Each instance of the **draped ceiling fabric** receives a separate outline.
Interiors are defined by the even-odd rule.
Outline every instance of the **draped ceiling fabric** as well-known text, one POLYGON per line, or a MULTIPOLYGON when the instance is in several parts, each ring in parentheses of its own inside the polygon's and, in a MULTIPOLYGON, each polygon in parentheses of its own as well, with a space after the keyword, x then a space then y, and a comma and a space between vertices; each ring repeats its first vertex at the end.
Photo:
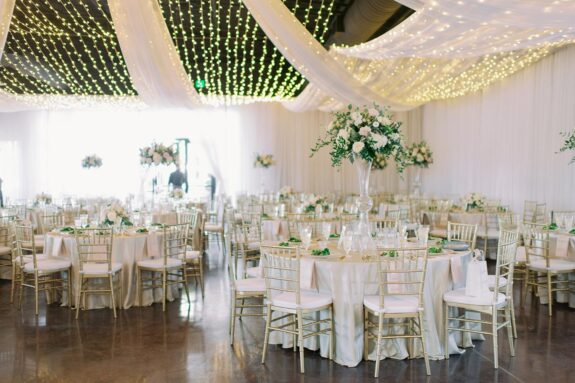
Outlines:
MULTIPOLYGON (((575 42, 575 1, 514 0, 486 1, 476 0, 397 0, 417 11, 397 27, 370 42, 350 47, 334 47, 328 51, 321 45, 284 4, 282 0, 242 0, 260 26, 277 48, 309 81, 309 86, 294 99, 285 99, 284 106, 292 111, 321 110, 327 111, 343 108, 347 103, 364 104, 374 102, 391 106, 391 110, 407 110, 434 100, 448 99, 481 90, 493 83, 536 62, 564 45, 575 42)), ((207 97, 200 97, 187 74, 172 40, 157 0, 108 0, 116 34, 132 81, 139 96, 56 95, 14 94, 0 90, 0 110, 5 111, 28 109, 99 106, 103 104, 139 107, 145 106, 193 107, 210 102, 207 97)), ((0 0, 0 58, 3 50, 15 0, 0 0)))

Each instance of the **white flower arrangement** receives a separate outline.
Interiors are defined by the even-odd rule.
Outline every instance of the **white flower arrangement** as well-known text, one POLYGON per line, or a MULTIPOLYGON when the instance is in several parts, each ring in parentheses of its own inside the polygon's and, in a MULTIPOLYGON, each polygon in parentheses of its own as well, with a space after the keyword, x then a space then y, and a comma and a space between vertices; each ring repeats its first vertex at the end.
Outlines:
MULTIPOLYGON (((564 143, 562 147, 561 147, 559 151, 561 152, 568 151, 570 150, 575 151, 575 129, 570 132, 564 132, 560 134, 564 137, 564 143)), ((575 154, 570 161, 569 164, 575 163, 575 154)))
POLYGON ((311 213, 315 212, 317 206, 321 206, 324 210, 328 210, 329 206, 325 197, 317 196, 313 196, 304 203, 304 213, 311 213))
POLYGON ((48 205, 52 203, 52 196, 49 194, 44 193, 40 193, 35 196, 35 203, 38 204, 44 204, 48 205))
POLYGON ((273 165, 275 165, 275 161, 272 154, 256 154, 256 157, 254 163, 254 167, 259 168, 257 167, 264 168, 268 168, 273 165))
POLYGON ((407 148, 408 161, 410 165, 411 165, 423 168, 428 168, 433 162, 433 154, 425 141, 419 143, 415 143, 407 148))
POLYGON ((102 159, 96 155, 94 154, 95 155, 90 155, 85 157, 82 161, 82 167, 87 169, 92 168, 98 168, 102 166, 102 159))
POLYGON ((386 108, 375 105, 360 108, 349 105, 347 110, 333 114, 335 119, 329 126, 325 137, 318 139, 315 146, 312 150, 312 156, 324 146, 330 146, 330 153, 333 167, 340 166, 343 160, 347 159, 352 163, 357 159, 374 162, 379 154, 379 161, 393 157, 397 164, 398 171, 402 172, 406 165, 406 160, 403 136, 400 131, 401 123, 392 120, 386 108))
POLYGON ((113 225, 119 223, 126 226, 133 226, 129 219, 128 215, 124 208, 118 203, 115 202, 109 205, 108 205, 105 211, 105 218, 103 223, 107 225, 113 225))
POLYGON ((481 210, 484 208, 486 199, 482 194, 478 193, 468 193, 464 198, 464 203, 466 207, 466 210, 477 209, 481 210))
POLYGON ((184 196, 184 191, 180 188, 174 188, 170 193, 170 197, 174 199, 182 199, 184 196))
POLYGON ((140 164, 146 166, 170 165, 176 163, 177 158, 175 150, 172 147, 161 144, 154 143, 149 146, 140 149, 140 164))
POLYGON ((294 194, 294 189, 290 186, 284 186, 280 189, 279 196, 280 200, 284 200, 288 198, 293 194, 294 194))
POLYGON ((376 155, 372 163, 372 169, 377 170, 382 170, 386 168, 388 164, 385 156, 379 153, 376 153, 376 155))

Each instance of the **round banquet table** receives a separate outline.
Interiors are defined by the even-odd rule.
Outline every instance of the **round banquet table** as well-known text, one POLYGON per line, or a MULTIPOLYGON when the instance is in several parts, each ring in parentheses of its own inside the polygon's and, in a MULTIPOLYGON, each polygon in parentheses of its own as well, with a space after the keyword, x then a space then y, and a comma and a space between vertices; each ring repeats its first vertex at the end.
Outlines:
MULTIPOLYGON (((289 232, 288 223, 287 219, 283 218, 263 218, 262 221, 262 240, 267 241, 281 241, 289 239, 289 232)), ((341 222, 338 220, 334 220, 330 221, 331 218, 325 218, 332 224, 331 231, 333 233, 339 233, 341 230, 341 222)))
MULTIPOLYGON (((335 336, 335 362, 350 367, 358 365, 363 359, 364 326, 363 315, 363 300, 365 295, 378 295, 377 268, 376 263, 364 261, 359 257, 341 259, 342 252, 335 249, 330 256, 316 257, 308 256, 302 257, 301 269, 302 288, 316 287, 320 293, 331 294, 333 301, 335 336)), ((429 255, 424 287, 424 327, 427 349, 430 359, 444 359, 443 306, 443 294, 448 291, 465 286, 467 266, 472 257, 472 253, 468 251, 456 253, 435 255, 429 255)), ((407 341, 403 339, 383 341, 382 358, 404 359, 410 357, 422 357, 421 343, 416 341, 412 354, 408 353, 407 341)), ((483 339, 482 335, 458 333, 450 335, 448 348, 451 354, 464 352, 458 347, 472 347, 472 339, 483 339)), ((325 336, 307 338, 303 346, 312 350, 319 350, 323 358, 329 355, 329 339, 325 336)), ((270 335, 270 344, 280 344, 285 348, 293 347, 292 336, 272 331, 270 335)), ((370 342, 369 349, 369 360, 376 360, 375 345, 370 342)), ((478 319, 480 315, 469 312, 468 317, 478 319)), ((320 312, 319 317, 324 318, 328 317, 328 312, 320 312)))
MULTIPOLYGON (((112 262, 122 263, 122 286, 123 296, 119 299, 122 308, 128 308, 139 305, 138 298, 138 287, 136 283, 136 262, 148 258, 156 258, 162 256, 163 236, 161 231, 156 232, 151 231, 143 234, 136 233, 121 235, 114 235, 112 250, 112 262)), ((45 243, 44 254, 50 257, 68 258, 72 263, 72 292, 74 300, 79 282, 79 259, 75 236, 56 232, 45 233, 45 243)), ((86 302, 87 309, 110 307, 110 297, 106 295, 92 295, 88 294, 86 302)), ((142 305, 146 306, 156 302, 162 302, 162 294, 161 289, 145 289, 142 298, 142 305)), ((179 296, 179 291, 176 285, 171 285, 168 291, 168 300, 172 301, 179 296)), ((63 298, 63 304, 67 304, 67 299, 63 298)), ((99 283, 97 280, 89 283, 99 283)), ((75 304, 75 300, 71 301, 75 304)))

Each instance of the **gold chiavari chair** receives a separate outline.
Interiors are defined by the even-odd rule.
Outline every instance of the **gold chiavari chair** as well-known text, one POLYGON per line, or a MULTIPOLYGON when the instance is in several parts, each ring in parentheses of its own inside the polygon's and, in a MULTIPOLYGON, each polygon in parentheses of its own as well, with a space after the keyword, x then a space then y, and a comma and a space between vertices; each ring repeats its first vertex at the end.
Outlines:
POLYGON ((211 236, 215 236, 220 251, 225 251, 224 237, 225 219, 225 211, 223 202, 219 202, 217 209, 217 213, 215 217, 210 222, 206 222, 204 226, 205 235, 208 241, 211 236))
POLYGON ((376 354, 375 375, 376 379, 379 374, 382 340, 391 339, 421 339, 427 375, 430 375, 430 370, 428 354, 426 350, 424 323, 423 291, 427 264, 427 247, 408 249, 404 248, 387 251, 376 259, 377 263, 379 294, 366 296, 363 303, 364 309, 364 359, 368 359, 369 339, 376 339, 376 354), (393 333, 398 327, 405 329, 400 334, 393 333), (405 319, 405 322, 398 323, 396 319, 405 319), (374 316, 378 318, 377 322, 370 320, 374 316))
POLYGON ((98 295, 103 294, 110 295, 110 301, 114 316, 116 319, 116 302, 122 307, 123 292, 122 263, 112 261, 113 237, 113 228, 89 228, 87 229, 76 229, 75 234, 76 243, 79 260, 78 266, 79 282, 76 293, 76 319, 78 318, 81 305, 86 310, 86 298, 89 294, 94 295, 98 295), (96 279, 103 280, 102 285, 91 287, 89 282, 96 279), (119 302, 116 298, 116 291, 119 290, 119 302))
POLYGON ((515 356, 515 351, 512 330, 512 318, 511 309, 513 289, 513 275, 517 240, 512 240, 507 243, 500 241, 497 254, 495 281, 491 294, 487 295, 473 296, 466 295, 465 287, 445 293, 443 297, 444 307, 444 342, 445 358, 449 359, 449 331, 478 333, 492 336, 493 342, 494 368, 498 369, 498 331, 505 327, 507 332, 511 356, 515 356), (470 319, 466 317, 466 311, 477 312, 491 317, 485 320, 470 319), (479 323, 490 328, 490 330, 474 329, 467 325, 470 323, 479 323), (463 310, 463 314, 458 316, 450 316, 450 308, 463 310), (504 321, 499 321, 499 310, 504 312, 504 321), (507 282, 506 286, 501 286, 501 282, 504 278, 507 282), (455 326, 450 326, 450 322, 455 322, 455 326))
POLYGON ((467 243, 471 251, 475 249, 477 234, 477 224, 466 224, 460 223, 448 222, 447 233, 447 241, 458 241, 467 243))
POLYGON ((58 213, 49 214, 45 214, 41 216, 43 230, 46 232, 52 231, 52 230, 63 226, 64 224, 64 217, 62 213, 60 212, 56 212, 58 213))
POLYGON ((234 344, 236 320, 239 318, 257 316, 262 317, 266 315, 263 312, 265 293, 265 284, 264 279, 260 276, 253 278, 241 279, 237 279, 237 274, 231 251, 228 261, 228 270, 230 285, 230 322, 229 326, 230 344, 234 344), (251 310, 251 309, 262 310, 259 312, 252 311, 244 313, 244 309, 251 310), (246 302, 245 300, 256 300, 260 303, 246 302))
POLYGON ((299 226, 301 222, 306 222, 308 223, 314 221, 314 213, 288 213, 287 216, 288 233, 289 237, 299 237, 299 226))
POLYGON ((398 220, 394 219, 383 218, 375 217, 371 216, 369 220, 371 227, 371 231, 372 233, 382 229, 391 228, 397 229, 398 227, 398 220))
POLYGON ((524 201, 523 219, 523 223, 545 223, 546 217, 546 203, 539 203, 535 201, 524 201))
MULTIPOLYGON (((501 229, 499 236, 499 242, 508 244, 514 242, 517 244, 519 239, 519 234, 516 228, 509 230, 501 229)), ((515 317, 513 293, 509 297, 509 308, 511 312, 511 324, 514 338, 517 338, 517 334, 515 317)), ((487 280, 489 288, 492 292, 496 285, 495 280, 495 275, 489 275, 487 280)), ((499 289, 505 289, 508 283, 513 283, 513 280, 510 282, 504 277, 499 276, 499 289)), ((517 259, 514 266, 514 275, 517 270, 517 259)))
POLYGON ((14 231, 16 246, 16 257, 18 272, 20 273, 19 308, 21 307, 24 286, 34 289, 35 299, 35 314, 38 315, 39 311, 39 291, 55 291, 59 290, 64 291, 64 285, 66 285, 68 294, 68 303, 71 307, 71 262, 67 260, 52 258, 48 258, 38 254, 32 225, 14 224, 14 231), (65 281, 62 273, 66 272, 67 277, 65 281))
POLYGON ((300 358, 300 371, 304 374, 304 339, 324 334, 330 336, 330 346, 329 357, 333 360, 334 343, 333 307, 331 295, 300 289, 300 258, 299 247, 280 247, 262 246, 262 269, 266 287, 267 309, 267 316, 263 351, 262 356, 262 365, 265 361, 270 332, 275 331, 291 334, 294 338, 294 349, 296 342, 299 346, 300 358), (316 313, 322 310, 329 310, 329 318, 321 319, 313 319, 304 318, 304 315, 316 313), (288 323, 282 323, 289 318, 292 320, 288 323), (274 313, 280 314, 280 316, 273 318, 274 313), (280 320, 280 324, 274 324, 280 320))
POLYGON ((553 295, 554 292, 575 292, 575 281, 566 280, 561 282, 558 277, 564 275, 575 272, 575 262, 560 258, 554 257, 550 254, 550 244, 549 231, 541 228, 530 226, 526 226, 523 236, 525 246, 526 264, 526 273, 524 281, 524 294, 527 295, 529 287, 536 292, 537 296, 541 296, 543 289, 546 289, 548 304, 548 314, 552 317, 553 295))
POLYGON ((551 222, 557 224, 560 228, 564 226, 567 230, 571 230, 575 223, 575 211, 559 211, 553 210, 555 211, 551 211, 551 222), (569 221, 571 226, 569 228, 569 221))
POLYGON ((235 267, 238 268, 238 261, 242 260, 242 275, 245 279, 246 276, 257 277, 260 273, 259 268, 255 265, 260 261, 261 231, 261 221, 253 221, 250 223, 246 223, 236 226, 234 230, 235 236, 236 257, 235 262, 235 267), (247 266, 252 263, 252 267, 247 266))
POLYGON ((203 261, 203 255, 201 251, 194 248, 194 242, 195 244, 194 235, 197 222, 198 214, 197 210, 190 210, 188 211, 183 211, 178 213, 178 224, 188 224, 187 249, 183 258, 186 277, 189 281, 190 278, 195 280, 200 287, 203 299, 204 297, 204 284, 203 261))
POLYGON ((189 303, 190 300, 187 279, 184 266, 182 259, 186 254, 188 236, 187 233, 189 225, 185 223, 181 224, 163 226, 163 237, 162 256, 159 258, 153 258, 142 260, 137 262, 136 275, 139 297, 139 304, 141 307, 143 303, 142 299, 145 282, 151 282, 145 289, 152 289, 152 293, 155 288, 162 288, 162 310, 165 311, 167 298, 167 288, 171 285, 183 285, 189 303), (151 273, 149 278, 142 278, 143 271, 151 273), (155 273, 160 273, 158 278, 155 273))
POLYGON ((12 231, 10 226, 11 222, 15 220, 16 216, 0 216, 0 273, 6 269, 12 270, 13 246, 12 231))

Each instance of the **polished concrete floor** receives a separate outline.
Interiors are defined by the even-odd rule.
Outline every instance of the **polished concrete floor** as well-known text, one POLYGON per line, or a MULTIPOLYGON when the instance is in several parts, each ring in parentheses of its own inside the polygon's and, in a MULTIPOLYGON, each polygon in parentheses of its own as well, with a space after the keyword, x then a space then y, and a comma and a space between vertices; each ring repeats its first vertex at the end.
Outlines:
MULTIPOLYGON (((120 311, 117 320, 108 309, 83 311, 77 321, 69 309, 53 305, 47 307, 42 303, 39 318, 34 317, 32 296, 28 296, 21 312, 9 303, 9 282, 0 280, 0 382, 277 382, 350 382, 373 381, 374 362, 364 362, 355 368, 343 367, 320 357, 318 353, 306 352, 306 375, 299 374, 297 353, 274 346, 270 347, 266 365, 261 365, 260 360, 264 326, 261 318, 246 318, 237 328, 237 342, 233 349, 228 342, 228 284, 223 261, 213 254, 207 261, 206 299, 192 298, 191 304, 184 300, 169 303, 165 315, 159 305, 120 311)), ((432 376, 426 378, 423 360, 386 360, 382 362, 379 381, 396 382, 575 382, 575 310, 558 303, 551 319, 547 316, 547 308, 529 300, 523 309, 517 307, 519 338, 516 343, 517 357, 510 358, 505 336, 501 337, 499 370, 493 370, 491 341, 476 342, 476 346, 460 356, 453 356, 447 361, 431 361, 432 376)))

